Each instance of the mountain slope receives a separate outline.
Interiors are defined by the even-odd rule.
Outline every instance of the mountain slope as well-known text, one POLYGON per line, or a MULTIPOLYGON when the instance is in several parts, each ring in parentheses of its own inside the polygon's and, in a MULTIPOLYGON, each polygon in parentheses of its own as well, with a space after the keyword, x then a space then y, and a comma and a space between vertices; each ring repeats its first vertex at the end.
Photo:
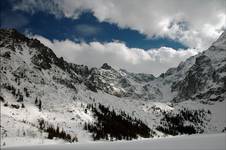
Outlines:
POLYGON ((106 64, 99 68, 88 68, 87 66, 68 63, 62 58, 57 58, 53 51, 35 39, 30 39, 19 33, 15 30, 0 29, 1 88, 0 94, 1 106, 1 145, 23 144, 29 141, 34 144, 43 143, 88 142, 92 140, 99 133, 95 130, 86 130, 85 125, 89 124, 95 129, 96 125, 104 124, 103 128, 106 132, 100 136, 102 140, 130 139, 129 134, 134 138, 140 138, 147 133, 139 134, 140 128, 144 128, 150 137, 157 136, 202 133, 216 133, 225 131, 225 102, 226 54, 226 37, 224 32, 218 40, 207 50, 182 62, 177 68, 171 68, 165 73, 158 77, 148 74, 141 74, 130 73, 123 69, 117 70, 106 64), (112 128, 118 129, 125 125, 131 125, 132 121, 140 127, 133 126, 136 130, 132 133, 126 132, 127 135, 114 135, 109 127, 107 117, 117 117, 119 121, 119 126, 115 125, 112 128))

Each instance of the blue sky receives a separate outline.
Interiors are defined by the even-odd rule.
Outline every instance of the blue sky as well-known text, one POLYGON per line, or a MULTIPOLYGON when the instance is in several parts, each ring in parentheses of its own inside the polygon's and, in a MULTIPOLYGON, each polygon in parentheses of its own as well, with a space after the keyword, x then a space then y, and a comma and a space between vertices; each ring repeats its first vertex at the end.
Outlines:
POLYGON ((89 11, 82 12, 77 19, 67 18, 64 17, 58 18, 54 15, 43 12, 38 12, 33 14, 19 10, 12 10, 12 6, 13 4, 6 0, 1 0, 1 12, 4 16, 1 17, 1 28, 10 28, 12 27, 17 29, 21 32, 29 32, 33 34, 41 35, 51 40, 56 39, 60 40, 69 39, 77 42, 84 41, 89 42, 93 41, 106 42, 115 41, 115 40, 123 42, 129 47, 142 48, 142 49, 159 48, 163 46, 170 47, 175 49, 184 48, 188 47, 180 42, 173 40, 169 38, 159 37, 154 37, 152 38, 138 32, 138 31, 127 28, 119 28, 115 23, 101 22, 89 11))
POLYGON ((126 69, 131 72, 136 72, 151 73, 157 76, 171 67, 175 67, 182 61, 208 48, 220 35, 226 27, 226 0, 220 0, 215 1, 211 0, 141 0, 84 0, 1 0, 0 12, 1 28, 15 28, 20 31, 33 38, 36 38, 55 52, 57 56, 61 57, 70 62, 78 64, 84 64, 90 67, 98 67, 107 62, 115 68, 121 68, 126 69))

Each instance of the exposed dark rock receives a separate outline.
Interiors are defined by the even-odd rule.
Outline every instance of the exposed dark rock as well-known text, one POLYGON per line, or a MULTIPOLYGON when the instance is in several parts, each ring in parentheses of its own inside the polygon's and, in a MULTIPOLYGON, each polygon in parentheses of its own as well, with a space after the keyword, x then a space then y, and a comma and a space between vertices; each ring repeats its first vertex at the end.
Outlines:
POLYGON ((120 81, 122 88, 130 87, 131 85, 130 81, 126 78, 122 78, 120 81))
POLYGON ((69 64, 71 69, 76 73, 82 77, 88 77, 89 76, 91 72, 88 67, 89 66, 84 65, 70 64, 69 64))
POLYGON ((220 96, 221 94, 226 92, 226 89, 222 88, 223 87, 220 87, 216 88, 212 88, 207 91, 208 92, 201 93, 195 96, 199 99, 204 99, 212 101, 222 100, 220 99, 224 98, 220 96), (211 97, 212 95, 212 99, 211 97))
POLYGON ((5 102, 5 99, 1 96, 0 95, 0 100, 1 102, 5 102))
POLYGON ((9 51, 6 52, 2 55, 1 56, 6 58, 9 59, 10 57, 11 52, 9 51))
POLYGON ((0 29, 0 39, 3 39, 8 42, 25 42, 29 40, 27 37, 22 34, 16 31, 18 30, 15 29, 0 29))
POLYGON ((88 80, 84 82, 84 83, 88 89, 94 92, 97 92, 97 88, 95 84, 94 84, 88 80))
POLYGON ((110 70, 112 67, 106 63, 105 63, 100 67, 103 69, 110 70))
POLYGON ((169 69, 168 69, 164 75, 167 76, 172 75, 176 70, 176 68, 171 68, 169 69))
POLYGON ((213 80, 214 69, 212 67, 210 58, 205 55, 202 55, 198 57, 197 56, 195 64, 188 70, 184 79, 174 83, 173 84, 171 87, 172 91, 178 91, 178 96, 176 96, 173 100, 174 102, 178 102, 189 99, 190 98, 195 94, 200 91, 204 88, 207 82, 213 80))
POLYGON ((137 73, 130 73, 130 74, 136 82, 147 82, 151 81, 155 79, 155 76, 151 74, 137 73))
POLYGON ((32 57, 32 63, 44 69, 50 69, 51 67, 51 60, 47 57, 46 57, 43 55, 39 54, 32 57))
MULTIPOLYGON (((73 89, 77 92, 77 90, 73 83, 74 83, 74 81, 60 78, 58 78, 54 76, 53 75, 53 80, 56 81, 56 82, 66 86, 67 87, 73 89)), ((76 81, 75 82, 76 84, 76 81)))

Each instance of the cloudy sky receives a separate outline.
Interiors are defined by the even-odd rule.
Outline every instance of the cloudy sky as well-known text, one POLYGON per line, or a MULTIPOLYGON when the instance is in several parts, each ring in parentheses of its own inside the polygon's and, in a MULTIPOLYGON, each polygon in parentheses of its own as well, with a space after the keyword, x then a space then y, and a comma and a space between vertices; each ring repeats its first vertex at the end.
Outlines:
POLYGON ((0 10, 1 28, 15 28, 29 36, 36 38, 49 47, 59 56, 63 56, 67 61, 79 64, 85 64, 91 67, 100 67, 105 61, 116 68, 123 68, 133 72, 139 72, 150 73, 157 75, 167 70, 168 68, 177 66, 181 61, 204 50, 209 47, 214 40, 219 36, 226 27, 226 0, 1 0, 0 10))

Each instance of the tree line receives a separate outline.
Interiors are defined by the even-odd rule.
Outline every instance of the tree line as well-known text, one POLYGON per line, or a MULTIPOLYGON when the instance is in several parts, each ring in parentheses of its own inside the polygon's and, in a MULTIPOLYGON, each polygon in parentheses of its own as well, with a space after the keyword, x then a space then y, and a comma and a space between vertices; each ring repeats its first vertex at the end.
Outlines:
POLYGON ((117 114, 114 110, 110 110, 109 107, 107 107, 99 103, 98 105, 88 104, 86 108, 92 111, 96 120, 96 122, 92 123, 85 123, 84 128, 86 130, 87 130, 92 133, 92 136, 94 140, 98 140, 102 139, 109 140, 123 140, 121 139, 129 140, 136 139, 139 137, 138 136, 146 138, 151 137, 151 132, 153 133, 149 127, 144 123, 140 120, 135 118, 135 119, 128 115, 123 111, 122 111, 117 114))
POLYGON ((204 126, 204 122, 206 119, 207 114, 208 114, 212 113, 208 110, 208 111, 203 110, 205 109, 197 110, 189 110, 186 108, 181 108, 183 109, 179 110, 179 113, 169 113, 163 112, 163 117, 160 121, 160 124, 156 129, 164 133, 172 135, 185 134, 190 134, 203 133, 204 131, 202 127, 204 126))

